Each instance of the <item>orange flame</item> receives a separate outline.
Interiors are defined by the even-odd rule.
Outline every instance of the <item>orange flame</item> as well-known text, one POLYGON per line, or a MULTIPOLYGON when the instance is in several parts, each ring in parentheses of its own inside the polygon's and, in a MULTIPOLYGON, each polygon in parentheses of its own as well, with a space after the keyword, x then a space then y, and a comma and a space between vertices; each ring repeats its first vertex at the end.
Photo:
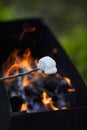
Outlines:
POLYGON ((71 80, 69 78, 65 77, 64 76, 64 81, 65 79, 67 83, 70 87, 71 85, 71 80))
POLYGON ((64 76, 64 81, 65 79, 70 88, 67 89, 68 92, 75 92, 75 88, 72 88, 71 85, 71 80, 69 78, 65 77, 64 76))
POLYGON ((23 103, 20 109, 20 112, 28 110, 28 107, 26 103, 23 103))
POLYGON ((31 82, 37 81, 39 77, 38 76, 34 76, 34 78, 30 79, 29 79, 27 75, 25 75, 22 82, 22 86, 24 87, 28 86, 31 82))
POLYGON ((53 110, 60 110, 58 108, 53 105, 52 98, 48 96, 46 92, 43 92, 42 97, 42 103, 46 106, 51 106, 49 107, 53 110))
POLYGON ((20 35, 19 38, 19 40, 22 40, 26 32, 33 32, 37 29, 34 27, 30 29, 26 27, 25 29, 24 27, 24 29, 20 35))
POLYGON ((7 62, 3 65, 4 75, 4 76, 8 76, 12 74, 11 73, 15 72, 16 73, 21 69, 27 68, 25 69, 27 70, 31 70, 32 68, 32 64, 33 60, 31 56, 31 51, 28 49, 26 49, 24 55, 22 57, 18 55, 19 51, 18 50, 14 50, 11 54, 7 60, 7 62))
MULTIPOLYGON (((20 71, 20 70, 25 72, 26 71, 32 70, 33 67, 31 66, 36 66, 38 62, 38 59, 33 60, 33 58, 31 54, 31 50, 28 48, 27 48, 22 56, 19 55, 19 53, 20 51, 16 49, 13 51, 3 66, 3 68, 4 76, 8 76, 15 73, 19 73, 20 71)), ((35 81, 39 79, 38 78, 41 76, 45 77, 49 76, 45 74, 40 71, 33 72, 34 75, 33 78, 29 79, 28 75, 23 76, 22 85, 24 87, 28 86, 30 83, 35 81)), ((42 102, 46 107, 50 107, 53 110, 59 110, 59 108, 55 107, 52 100, 52 97, 49 97, 47 93, 44 91, 42 95, 42 102)), ((71 87, 71 83, 71 80, 69 78, 65 77, 62 79, 66 80, 67 83, 70 87, 69 89, 68 87, 68 92, 75 92, 75 89, 71 87)), ((27 110, 28 108, 27 104, 25 103, 23 103, 21 107, 20 112, 23 111, 27 110)), ((59 78, 61 78, 61 75, 57 74, 56 76, 59 78)), ((55 47, 54 49, 54 53, 57 53, 57 51, 55 47)), ((13 79, 9 80, 11 81, 15 80, 13 79)), ((66 109, 66 107, 61 108, 64 109, 66 109)), ((33 29, 32 31, 34 31, 33 29)))
MULTIPOLYGON (((38 59, 36 59, 34 60, 31 54, 31 51, 28 47, 23 54, 22 55, 22 56, 19 55, 20 51, 16 49, 14 50, 8 58, 4 65, 3 66, 3 74, 4 76, 8 76, 19 73, 20 71, 24 72, 32 70, 33 66, 36 67, 38 62, 38 59)), ((40 76, 46 77, 47 75, 43 73, 41 73, 43 72, 39 70, 35 72, 31 72, 34 74, 33 78, 29 79, 28 75, 23 76, 22 85, 24 87, 28 86, 29 84, 30 83, 37 80, 40 76)), ((8 80, 10 81, 14 81, 16 79, 14 78, 12 79, 8 80)))
POLYGON ((67 91, 70 92, 75 92, 75 88, 68 88, 67 91))

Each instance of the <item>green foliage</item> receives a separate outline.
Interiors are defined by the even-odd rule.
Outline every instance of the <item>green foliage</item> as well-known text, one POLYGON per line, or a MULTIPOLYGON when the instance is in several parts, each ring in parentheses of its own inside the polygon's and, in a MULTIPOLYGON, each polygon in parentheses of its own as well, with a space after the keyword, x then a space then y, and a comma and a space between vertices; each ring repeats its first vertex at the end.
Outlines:
POLYGON ((87 84, 87 60, 86 62, 87 58, 87 27, 83 25, 78 25, 76 26, 71 30, 67 32, 61 36, 60 35, 59 39, 62 44, 62 45, 66 51, 67 53, 70 57, 72 61, 81 75, 86 84, 87 84))

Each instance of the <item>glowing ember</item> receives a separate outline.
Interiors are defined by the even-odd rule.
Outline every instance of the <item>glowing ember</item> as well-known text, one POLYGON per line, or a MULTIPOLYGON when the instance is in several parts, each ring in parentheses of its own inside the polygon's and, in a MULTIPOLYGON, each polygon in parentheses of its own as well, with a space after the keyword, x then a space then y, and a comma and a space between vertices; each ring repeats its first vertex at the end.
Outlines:
POLYGON ((57 48, 53 48, 52 52, 55 54, 58 53, 58 49, 57 48))

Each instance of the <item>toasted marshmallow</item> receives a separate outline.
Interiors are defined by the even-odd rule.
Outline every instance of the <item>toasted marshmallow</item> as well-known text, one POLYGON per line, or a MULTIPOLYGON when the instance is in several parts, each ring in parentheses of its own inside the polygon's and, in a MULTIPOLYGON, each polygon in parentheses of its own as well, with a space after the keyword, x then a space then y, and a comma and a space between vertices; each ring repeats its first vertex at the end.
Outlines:
POLYGON ((45 74, 53 74, 57 72, 56 63, 51 57, 47 56, 46 56, 42 58, 41 58, 38 63, 37 66, 39 68, 44 71, 45 74))

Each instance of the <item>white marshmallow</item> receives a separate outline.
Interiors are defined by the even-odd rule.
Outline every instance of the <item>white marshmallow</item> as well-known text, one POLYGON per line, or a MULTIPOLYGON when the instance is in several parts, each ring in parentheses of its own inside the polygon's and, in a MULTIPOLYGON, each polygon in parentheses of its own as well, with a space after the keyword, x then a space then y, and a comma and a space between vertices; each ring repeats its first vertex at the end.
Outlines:
POLYGON ((51 57, 47 56, 44 57, 40 59, 38 65, 37 63, 37 67, 44 71, 46 75, 47 74, 53 74, 57 72, 56 63, 51 57))

